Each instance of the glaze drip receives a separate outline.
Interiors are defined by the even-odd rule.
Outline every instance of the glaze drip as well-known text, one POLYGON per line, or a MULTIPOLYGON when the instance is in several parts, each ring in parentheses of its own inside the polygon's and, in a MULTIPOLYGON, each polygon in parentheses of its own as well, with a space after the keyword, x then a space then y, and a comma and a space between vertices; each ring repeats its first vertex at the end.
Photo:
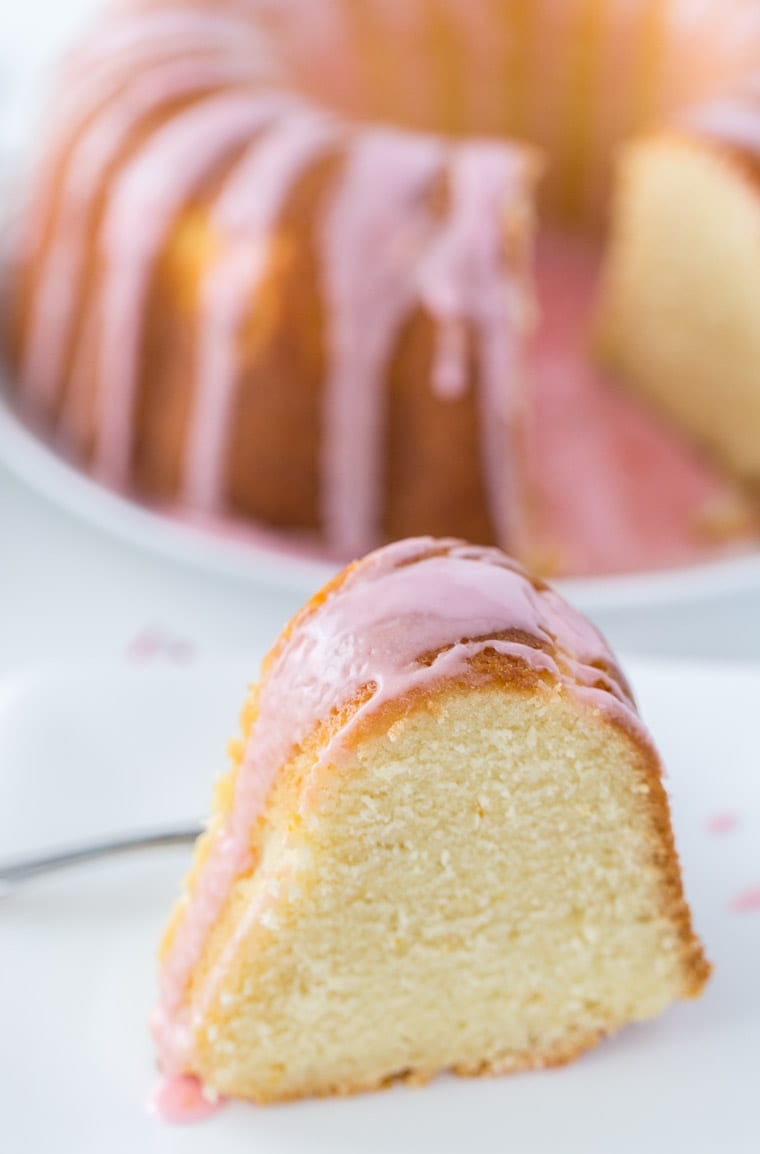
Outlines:
POLYGON ((217 164, 245 144, 267 121, 282 98, 232 92, 210 98, 178 115, 159 129, 132 165, 116 180, 101 239, 105 255, 104 283, 99 304, 103 331, 99 365, 99 433, 95 464, 100 474, 118 485, 128 481, 132 446, 133 416, 146 295, 152 271, 173 220, 202 182, 212 174, 217 164), (113 359, 113 349, 121 350, 121 358, 113 359))
POLYGON ((433 234, 435 221, 429 201, 430 187, 446 160, 442 145, 432 139, 422 141, 405 134, 373 130, 355 142, 325 220, 322 244, 325 296, 329 316, 325 419, 322 455, 322 482, 324 521, 329 539, 344 556, 365 551, 380 536, 383 483, 384 416, 384 382, 399 331, 415 304, 414 269, 421 250, 433 234))
POLYGON ((71 152, 59 204, 59 225, 32 306, 27 354, 22 369, 28 387, 25 399, 37 410, 51 407, 59 389, 61 368, 65 360, 81 283, 89 233, 95 222, 96 203, 103 191, 102 178, 110 169, 129 138, 142 121, 175 101, 192 97, 243 77, 246 72, 232 61, 189 57, 160 64, 140 74, 119 103, 107 105, 90 124, 71 152))
POLYGON ((693 110, 683 119, 684 126, 719 142, 745 150, 753 157, 760 157, 760 77, 753 84, 747 85, 741 93, 705 104, 693 110))
POLYGON ((339 127, 329 119, 307 109, 284 118, 263 139, 252 146, 226 184, 212 212, 213 225, 225 250, 211 269, 202 288, 202 326, 200 334, 200 364, 185 463, 185 496, 190 505, 212 512, 224 504, 227 455, 234 409, 240 329, 269 265, 269 234, 276 222, 289 190, 312 163, 326 155, 339 138, 339 127))
MULTIPOLYGON (((520 440, 516 430, 524 399, 518 350, 533 318, 526 292, 527 268, 517 287, 505 255, 508 237, 521 236, 524 249, 530 245, 524 227, 525 205, 518 194, 524 177, 513 156, 491 143, 473 143, 462 146, 452 159, 450 213, 420 271, 420 297, 438 324, 438 344, 433 367, 433 388, 443 399, 459 397, 467 390, 469 378, 469 338, 473 335, 480 393, 482 457, 489 505, 498 540, 509 542, 518 551, 519 497, 515 472, 520 440)), ((527 252, 520 263, 527 266, 527 252)))

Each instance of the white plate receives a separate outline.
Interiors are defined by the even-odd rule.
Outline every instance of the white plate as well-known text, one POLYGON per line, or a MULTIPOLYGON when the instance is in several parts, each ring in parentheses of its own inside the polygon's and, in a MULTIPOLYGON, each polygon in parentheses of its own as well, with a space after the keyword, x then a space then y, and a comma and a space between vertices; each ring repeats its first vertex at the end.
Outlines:
MULTIPOLYGON (((289 549, 277 533, 254 529, 239 539, 187 524, 127 499, 99 484, 64 459, 29 431, 16 417, 0 379, 0 461, 37 492, 104 531, 154 553, 208 571, 263 582, 308 596, 336 572, 336 566, 289 549)), ((699 599, 760 588, 760 550, 746 554, 680 569, 639 574, 558 581, 557 586, 584 612, 687 603, 699 599)))
MULTIPOLYGON (((520 1154, 667 1154, 686 1149, 692 1154, 755 1154, 760 1148, 760 986, 760 909, 737 910, 736 903, 760 884, 760 668, 632 664, 633 680, 669 767, 676 829, 695 921, 717 970, 703 1000, 675 1007, 655 1023, 630 1028, 572 1066, 556 1071, 489 1080, 440 1079, 429 1087, 263 1109, 235 1103, 203 1123, 173 1128, 149 1116, 144 1105, 155 1078, 145 1020, 154 994, 153 949, 188 853, 174 850, 71 873, 22 892, 0 905, 0 1090, 4 1149, 33 1154, 63 1149, 81 1154, 109 1151, 292 1154, 321 1151, 367 1154, 507 1150, 520 1154), (716 816, 733 828, 710 832, 716 816)), ((244 684, 256 667, 242 666, 67 673, 0 683, 0 846, 5 854, 112 830, 196 816, 206 808, 212 774, 222 766, 224 740, 233 728, 244 684)))

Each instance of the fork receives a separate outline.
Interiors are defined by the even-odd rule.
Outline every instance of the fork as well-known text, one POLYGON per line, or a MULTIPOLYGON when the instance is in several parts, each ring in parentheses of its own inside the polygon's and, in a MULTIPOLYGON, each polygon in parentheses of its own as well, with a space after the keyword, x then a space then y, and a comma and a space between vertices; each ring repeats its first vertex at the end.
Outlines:
POLYGON ((44 854, 38 854, 0 863, 0 897, 5 896, 18 886, 48 874, 97 860, 139 851, 193 843, 202 831, 202 825, 187 825, 162 830, 137 832, 113 837, 44 854))

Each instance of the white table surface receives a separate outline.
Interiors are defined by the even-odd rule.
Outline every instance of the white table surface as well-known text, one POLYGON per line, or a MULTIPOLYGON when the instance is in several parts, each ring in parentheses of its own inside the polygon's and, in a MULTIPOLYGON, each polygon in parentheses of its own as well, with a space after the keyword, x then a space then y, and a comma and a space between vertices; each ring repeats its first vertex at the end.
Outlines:
MULTIPOLYGON (((299 594, 250 581, 213 576, 156 557, 107 536, 26 489, 0 464, 0 674, 46 665, 101 663, 130 658, 136 639, 150 637, 148 660, 180 663, 193 657, 222 658, 257 652, 275 636, 286 617, 298 607, 299 594)), ((630 653, 684 657, 760 660, 760 586, 757 591, 693 602, 687 605, 599 612, 594 617, 614 645, 630 653)))

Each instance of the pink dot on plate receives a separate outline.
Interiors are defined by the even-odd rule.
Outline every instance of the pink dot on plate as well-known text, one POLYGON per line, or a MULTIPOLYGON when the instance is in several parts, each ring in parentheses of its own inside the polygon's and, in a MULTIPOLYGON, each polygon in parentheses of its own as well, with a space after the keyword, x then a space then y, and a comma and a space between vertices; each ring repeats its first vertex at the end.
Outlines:
POLYGON ((137 662, 147 661, 154 657, 160 650, 162 642, 159 632, 152 628, 146 628, 133 638, 127 648, 126 656, 129 660, 137 662))
POLYGON ((737 912, 760 912, 760 885, 756 885, 740 893, 732 900, 731 905, 732 909, 737 912))
POLYGON ((165 1122, 182 1124, 203 1120, 217 1111, 223 1105, 224 1099, 215 1099, 205 1091, 200 1079, 186 1075, 163 1078, 151 1096, 148 1108, 165 1122))
POLYGON ((706 828, 709 833, 714 834, 721 834, 731 832, 737 828, 739 824, 739 818, 737 814, 732 812, 718 812, 710 817, 706 823, 706 828))

